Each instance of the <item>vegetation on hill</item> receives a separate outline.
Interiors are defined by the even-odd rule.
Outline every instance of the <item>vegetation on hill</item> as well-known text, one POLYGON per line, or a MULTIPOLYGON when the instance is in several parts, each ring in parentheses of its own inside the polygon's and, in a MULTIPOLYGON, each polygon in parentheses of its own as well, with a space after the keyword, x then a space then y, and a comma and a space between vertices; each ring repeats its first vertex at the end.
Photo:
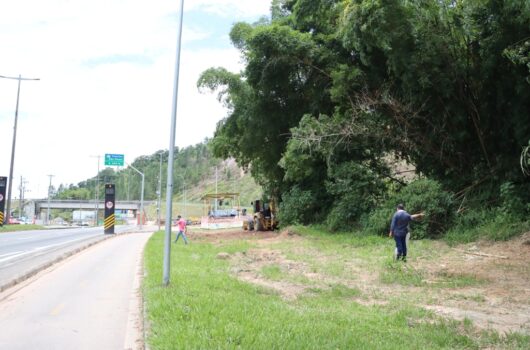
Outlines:
POLYGON ((198 88, 220 93, 218 98, 229 110, 228 116, 219 123, 212 143, 214 156, 234 159, 241 165, 248 168, 269 196, 276 196, 281 202, 281 223, 323 223, 332 230, 361 228, 382 234, 398 201, 403 202, 411 210, 426 210, 427 218, 421 235, 437 236, 451 228, 474 228, 483 223, 521 223, 527 228, 530 211, 530 177, 525 176, 530 130, 528 119, 530 108, 530 3, 525 0, 414 1, 398 0, 369 1, 365 0, 273 0, 270 16, 255 23, 235 23, 230 34, 233 44, 241 53, 245 66, 240 73, 232 73, 223 68, 209 68, 198 81, 198 88), (396 161, 413 168, 420 182, 408 190, 396 161))
MULTIPOLYGON (((215 193, 217 181, 217 192, 235 192, 240 193, 240 200, 242 205, 248 205, 253 200, 261 197, 261 188, 256 184, 251 176, 244 171, 232 160, 223 160, 213 157, 208 147, 208 141, 181 149, 175 148, 174 161, 173 199, 177 201, 185 201, 193 203, 200 203, 203 196, 208 193, 215 193)), ((145 174, 145 186, 144 200, 156 200, 159 186, 160 172, 161 176, 161 188, 162 200, 165 201, 166 187, 168 151, 156 151, 153 155, 137 157, 131 165, 145 174)), ((115 170, 109 167, 99 171, 99 199, 105 198, 103 188, 105 183, 114 183, 116 187, 116 195, 118 200, 139 200, 141 189, 141 177, 132 169, 128 167, 115 170)), ((55 196, 56 199, 94 199, 97 177, 93 177, 74 185, 61 185, 58 189, 55 196)))

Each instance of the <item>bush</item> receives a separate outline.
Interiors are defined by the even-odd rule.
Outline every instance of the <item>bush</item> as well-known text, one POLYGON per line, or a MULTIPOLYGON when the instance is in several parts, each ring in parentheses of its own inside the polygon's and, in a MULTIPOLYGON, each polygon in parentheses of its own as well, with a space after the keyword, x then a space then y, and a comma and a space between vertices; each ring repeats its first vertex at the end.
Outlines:
POLYGON ((525 204, 525 199, 523 198, 523 194, 527 195, 528 191, 528 186, 522 186, 517 187, 514 183, 510 182, 504 182, 500 187, 501 211, 515 219, 521 219, 526 216, 526 212, 528 208, 528 204, 525 204))
POLYGON ((482 239, 497 241, 507 240, 517 235, 530 229, 530 221, 522 220, 508 214, 501 208, 485 209, 469 210, 462 214, 457 216, 455 224, 447 233, 445 238, 449 244, 466 243, 473 242, 482 239))
POLYGON ((326 219, 326 224, 329 229, 333 231, 343 230, 350 231, 357 226, 362 215, 368 213, 375 205, 378 199, 381 198, 385 187, 384 183, 369 169, 354 162, 344 162, 331 169, 329 177, 331 179, 326 184, 326 190, 334 199, 331 209, 326 219))
POLYGON ((311 191, 302 191, 298 186, 294 186, 288 193, 283 196, 279 209, 279 221, 282 226, 301 224, 307 224, 313 219, 315 211, 315 203, 316 201, 311 191))
POLYGON ((413 182, 402 188, 399 192, 392 194, 386 202, 380 207, 371 213, 364 223, 365 228, 369 233, 383 235, 388 233, 390 225, 391 218, 396 207, 400 203, 404 204, 407 211, 412 214, 422 212, 426 214, 422 221, 413 222, 411 230, 414 238, 434 237, 438 236, 447 230, 453 222, 454 214, 454 202, 452 194, 443 190, 437 181, 425 179, 421 179, 413 182))

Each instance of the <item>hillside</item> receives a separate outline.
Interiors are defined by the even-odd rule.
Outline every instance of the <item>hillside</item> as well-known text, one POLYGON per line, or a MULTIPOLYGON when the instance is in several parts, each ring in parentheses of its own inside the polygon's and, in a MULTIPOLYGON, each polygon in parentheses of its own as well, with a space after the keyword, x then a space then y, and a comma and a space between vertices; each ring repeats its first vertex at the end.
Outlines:
MULTIPOLYGON (((217 181, 217 192, 231 192, 240 193, 240 200, 241 206, 248 206, 252 200, 261 197, 262 189, 247 172, 240 168, 233 159, 223 160, 216 158, 210 153, 207 140, 202 143, 181 149, 175 148, 174 165, 173 196, 177 211, 181 210, 181 205, 185 202, 190 212, 189 215, 199 215, 202 210, 202 203, 201 198, 208 193, 215 193, 217 181)), ((168 150, 154 152, 152 155, 138 157, 132 162, 133 166, 145 174, 144 195, 144 201, 150 201, 158 200, 157 192, 160 185, 162 197, 163 211, 165 202, 168 150), (163 179, 159 185, 160 173, 163 179)), ((107 167, 99 172, 99 198, 103 198, 103 188, 105 183, 115 183, 118 200, 140 200, 141 177, 130 167, 118 169, 107 167)), ((97 178, 93 177, 74 185, 60 185, 54 198, 59 199, 95 199, 95 193, 97 178)), ((149 216, 157 208, 147 208, 149 216)))

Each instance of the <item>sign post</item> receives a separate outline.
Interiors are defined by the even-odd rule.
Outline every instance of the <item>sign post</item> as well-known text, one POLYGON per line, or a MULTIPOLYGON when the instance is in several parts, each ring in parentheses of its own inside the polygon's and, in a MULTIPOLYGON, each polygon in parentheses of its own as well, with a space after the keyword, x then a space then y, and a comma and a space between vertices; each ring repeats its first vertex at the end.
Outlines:
MULTIPOLYGON (((0 177, 0 227, 2 227, 4 222, 5 197, 6 191, 7 177, 0 177)), ((9 214, 8 217, 9 219, 9 214)))
POLYGON ((124 155, 122 154, 105 154, 105 163, 103 163, 107 166, 124 166, 124 155))
POLYGON ((104 229, 104 234, 114 234, 115 222, 115 184, 105 184, 105 206, 104 229))

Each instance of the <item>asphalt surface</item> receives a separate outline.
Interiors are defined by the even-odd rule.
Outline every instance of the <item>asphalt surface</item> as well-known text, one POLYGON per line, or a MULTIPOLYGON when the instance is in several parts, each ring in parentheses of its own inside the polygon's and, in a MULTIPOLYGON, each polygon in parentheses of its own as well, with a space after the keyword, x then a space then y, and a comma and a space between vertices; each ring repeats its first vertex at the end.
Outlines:
MULTIPOLYGON (((0 291, 4 290, 20 282, 36 273, 44 268, 48 267, 64 258, 106 238, 110 238, 113 235, 104 235, 102 227, 80 227, 76 228, 69 228, 53 229, 30 231, 8 232, 0 234, 0 291)), ((137 226, 116 226, 116 232, 121 233, 135 230, 137 226)))
MULTIPOLYGON (((14 287, 0 293, 0 349, 142 349, 140 300, 139 289, 142 271, 141 260, 144 245, 154 230, 141 232, 113 236, 89 247, 14 287)), ((3 262, 13 262, 20 258, 27 258, 29 254, 23 254, 22 247, 28 251, 38 252, 58 247, 66 242, 81 243, 83 237, 90 241, 98 232, 86 228, 84 232, 64 232, 61 241, 52 235, 48 238, 41 237, 47 244, 39 245, 32 235, 16 235, 19 239, 9 240, 11 248, 1 251, 3 262), (27 245, 22 241, 32 241, 27 245)))

